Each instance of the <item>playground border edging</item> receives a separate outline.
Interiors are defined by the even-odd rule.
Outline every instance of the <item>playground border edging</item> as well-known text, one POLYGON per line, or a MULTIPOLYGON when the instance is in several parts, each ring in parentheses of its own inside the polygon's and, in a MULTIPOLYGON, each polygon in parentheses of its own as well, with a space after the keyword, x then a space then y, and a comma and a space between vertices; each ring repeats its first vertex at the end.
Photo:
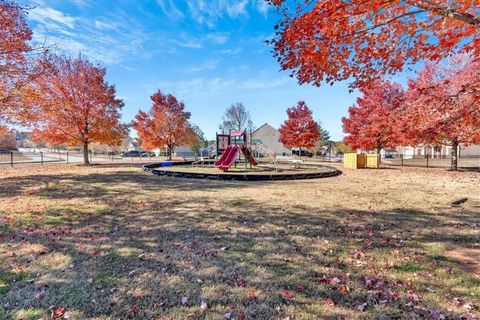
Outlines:
MULTIPOLYGON (((342 171, 330 166, 322 165, 320 166, 330 169, 330 171, 324 172, 303 173, 271 174, 235 174, 221 173, 215 174, 203 173, 185 172, 157 169, 166 166, 161 163, 155 163, 143 166, 143 171, 152 174, 160 176, 165 176, 177 178, 202 179, 232 181, 274 181, 297 180, 317 179, 333 177, 341 175, 342 171)), ((194 161, 187 161, 183 162, 177 162, 169 163, 168 166, 191 165, 194 161)))

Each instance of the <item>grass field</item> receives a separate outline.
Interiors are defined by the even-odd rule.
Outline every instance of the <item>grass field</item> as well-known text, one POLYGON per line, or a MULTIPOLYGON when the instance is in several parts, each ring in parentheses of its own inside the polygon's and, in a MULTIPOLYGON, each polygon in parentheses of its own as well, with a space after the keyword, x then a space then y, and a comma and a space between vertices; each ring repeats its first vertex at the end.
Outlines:
POLYGON ((424 169, 406 168, 356 171, 346 171, 339 177, 316 180, 254 183, 206 181, 165 178, 143 174, 137 165, 101 165, 88 167, 64 164, 37 167, 33 170, 1 168, 0 184, 0 319, 47 319, 52 316, 73 319, 413 319, 475 319, 480 318, 480 174, 473 172, 448 172, 442 169, 424 169), (453 208, 448 202, 463 197, 469 198, 465 204, 453 208))

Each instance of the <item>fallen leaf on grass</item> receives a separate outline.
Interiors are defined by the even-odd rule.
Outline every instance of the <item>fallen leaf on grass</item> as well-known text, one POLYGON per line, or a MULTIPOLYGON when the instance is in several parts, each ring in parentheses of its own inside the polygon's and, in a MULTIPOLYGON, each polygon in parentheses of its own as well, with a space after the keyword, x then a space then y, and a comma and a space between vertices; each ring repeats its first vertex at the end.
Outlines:
POLYGON ((329 306, 333 306, 335 305, 334 301, 330 298, 327 298, 326 300, 326 304, 329 306))
POLYGON ((246 299, 250 301, 252 301, 256 299, 257 288, 256 290, 256 288, 252 288, 248 290, 246 294, 246 299))
POLYGON ((343 294, 348 293, 346 292, 350 289, 344 284, 343 284, 341 285, 340 285, 338 289, 339 293, 343 294))
POLYGON ((246 280, 242 278, 237 281, 237 286, 240 287, 245 287, 247 282, 246 281, 246 280))
POLYGON ((200 308, 203 309, 207 309, 208 307, 207 303, 202 301, 201 304, 200 308))
POLYGON ((65 308, 61 307, 59 307, 55 309, 51 312, 51 318, 56 319, 60 318, 61 317, 65 314, 65 308))
POLYGON ((279 292, 282 297, 286 299, 290 299, 293 298, 293 292, 283 289, 280 289, 279 292))
POLYGON ((186 305, 188 301, 188 297, 182 297, 181 299, 181 303, 182 305, 186 305))

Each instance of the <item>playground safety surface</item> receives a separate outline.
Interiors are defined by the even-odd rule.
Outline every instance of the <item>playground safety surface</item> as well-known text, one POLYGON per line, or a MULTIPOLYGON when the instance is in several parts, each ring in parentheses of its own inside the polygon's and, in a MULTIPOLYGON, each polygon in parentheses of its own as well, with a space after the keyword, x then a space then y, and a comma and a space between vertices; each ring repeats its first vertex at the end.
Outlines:
POLYGON ((315 179, 338 176, 343 172, 333 167, 322 165, 310 166, 307 168, 295 168, 285 166, 280 168, 280 171, 276 171, 272 168, 248 169, 236 169, 234 168, 230 171, 222 172, 214 167, 196 167, 192 166, 192 161, 184 162, 163 162, 151 164, 143 166, 143 171, 156 175, 183 178, 218 180, 255 181, 290 180, 315 179))

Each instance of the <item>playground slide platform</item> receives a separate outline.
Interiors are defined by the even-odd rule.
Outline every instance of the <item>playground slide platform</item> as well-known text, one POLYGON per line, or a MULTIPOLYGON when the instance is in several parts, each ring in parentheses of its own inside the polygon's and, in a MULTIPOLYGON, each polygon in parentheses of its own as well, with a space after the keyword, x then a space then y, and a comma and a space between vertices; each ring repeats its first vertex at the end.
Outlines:
POLYGON ((215 160, 214 165, 218 167, 222 165, 222 164, 232 151, 234 146, 229 145, 226 149, 222 156, 216 161, 215 160))
POLYGON ((235 163, 236 160, 238 155, 239 149, 239 147, 235 145, 232 145, 227 147, 227 149, 224 154, 214 165, 223 171, 227 171, 230 166, 235 163))

